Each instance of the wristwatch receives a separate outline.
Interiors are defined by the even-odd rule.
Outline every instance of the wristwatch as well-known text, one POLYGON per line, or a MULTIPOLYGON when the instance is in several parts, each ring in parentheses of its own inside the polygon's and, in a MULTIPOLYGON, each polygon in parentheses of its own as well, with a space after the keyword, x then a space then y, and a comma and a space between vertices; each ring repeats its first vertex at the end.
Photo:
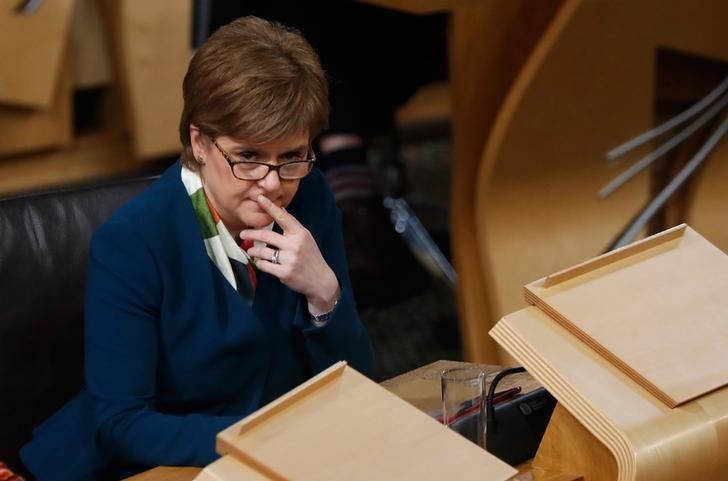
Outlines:
POLYGON ((316 327, 321 327, 326 324, 334 311, 338 303, 338 299, 336 299, 333 304, 330 310, 324 313, 317 315, 309 313, 311 323, 316 327))

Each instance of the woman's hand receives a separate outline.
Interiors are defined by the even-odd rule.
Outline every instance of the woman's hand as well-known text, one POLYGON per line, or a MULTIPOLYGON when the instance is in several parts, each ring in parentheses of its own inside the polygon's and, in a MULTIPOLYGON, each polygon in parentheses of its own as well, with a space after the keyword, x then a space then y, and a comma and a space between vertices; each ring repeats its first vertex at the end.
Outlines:
POLYGON ((257 203, 271 216, 282 229, 282 234, 264 229, 254 229, 242 230, 240 238, 267 243, 266 247, 253 246, 246 252, 256 260, 256 265, 260 270, 276 277, 291 289, 302 294, 307 298, 309 313, 319 315, 331 310, 340 293, 340 288, 336 276, 324 259, 311 233, 292 215, 283 208, 276 205, 263 195, 258 195, 257 203))

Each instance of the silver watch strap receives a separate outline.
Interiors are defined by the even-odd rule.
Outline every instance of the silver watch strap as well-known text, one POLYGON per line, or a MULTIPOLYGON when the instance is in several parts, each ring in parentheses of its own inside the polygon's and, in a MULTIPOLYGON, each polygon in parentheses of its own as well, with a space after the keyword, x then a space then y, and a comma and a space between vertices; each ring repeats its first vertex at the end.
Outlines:
POLYGON ((316 327, 321 327, 326 324, 334 311, 338 303, 338 299, 336 299, 331 309, 323 314, 316 315, 309 313, 310 318, 310 322, 316 327))

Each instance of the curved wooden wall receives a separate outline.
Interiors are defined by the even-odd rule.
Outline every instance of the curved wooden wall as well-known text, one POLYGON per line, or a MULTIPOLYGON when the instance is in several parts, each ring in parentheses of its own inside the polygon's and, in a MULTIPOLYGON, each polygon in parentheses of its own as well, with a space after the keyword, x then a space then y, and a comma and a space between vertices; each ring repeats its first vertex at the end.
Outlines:
POLYGON ((492 317, 493 291, 489 287, 488 272, 489 255, 480 248, 475 227, 479 221, 476 205, 477 186, 475 182, 480 162, 481 153, 507 92, 563 0, 542 0, 536 9, 532 0, 484 1, 455 1, 451 11, 449 43, 450 80, 453 106, 453 168, 451 190, 451 231, 454 263, 458 276, 458 306, 465 359, 487 363, 499 363, 495 344, 487 335, 492 317))
MULTIPOLYGON (((482 294, 492 302, 480 317, 466 316, 463 322, 480 325, 463 330, 477 334, 465 339, 471 359, 493 359, 494 349, 486 333, 498 317, 524 306, 522 286, 535 279, 597 255, 604 250, 648 198, 648 178, 644 173, 604 201, 595 195, 601 186, 622 169, 624 165, 608 165, 603 159, 605 151, 653 125, 656 48, 663 47, 728 61, 728 30, 724 26, 728 4, 718 0, 691 2, 656 0, 625 1, 603 0, 566 0, 514 82, 498 114, 482 154, 477 178, 473 180, 475 195, 474 212, 478 253, 484 281, 482 294)), ((715 152, 700 181, 688 223, 722 248, 727 249, 725 222, 715 222, 728 205, 728 197, 720 190, 726 176, 725 147, 715 152)), ((460 286, 467 290, 478 286, 460 286)))

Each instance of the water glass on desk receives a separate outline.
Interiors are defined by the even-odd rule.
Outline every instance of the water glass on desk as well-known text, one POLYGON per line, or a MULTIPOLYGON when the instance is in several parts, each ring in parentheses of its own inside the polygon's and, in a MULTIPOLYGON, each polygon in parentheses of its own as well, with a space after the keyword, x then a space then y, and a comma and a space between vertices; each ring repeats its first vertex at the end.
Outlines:
POLYGON ((485 448, 485 373, 482 369, 475 367, 459 367, 442 370, 441 375, 442 405, 442 421, 444 425, 449 427, 481 447, 485 448))

